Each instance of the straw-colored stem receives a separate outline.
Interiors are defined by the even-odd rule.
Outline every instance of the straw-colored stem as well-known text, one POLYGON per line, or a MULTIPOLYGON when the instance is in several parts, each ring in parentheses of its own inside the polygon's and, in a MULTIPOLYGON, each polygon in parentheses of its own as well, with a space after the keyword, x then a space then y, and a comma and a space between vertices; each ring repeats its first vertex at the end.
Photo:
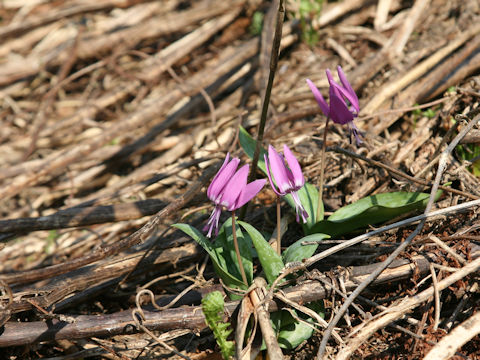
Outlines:
POLYGON ((317 222, 321 220, 320 218, 321 210, 323 203, 323 191, 324 175, 325 165, 326 143, 326 139, 328 130, 329 118, 327 117, 325 128, 324 127, 323 140, 321 154, 321 167, 320 172, 319 187, 319 191, 317 207, 316 220, 317 222))
POLYGON ((281 215, 280 198, 281 197, 277 196, 277 252, 280 256, 281 254, 281 215))
POLYGON ((243 282, 248 286, 246 275, 241 257, 236 234, 235 217, 235 211, 232 211, 232 231, 234 244, 237 260, 242 278, 243 282))

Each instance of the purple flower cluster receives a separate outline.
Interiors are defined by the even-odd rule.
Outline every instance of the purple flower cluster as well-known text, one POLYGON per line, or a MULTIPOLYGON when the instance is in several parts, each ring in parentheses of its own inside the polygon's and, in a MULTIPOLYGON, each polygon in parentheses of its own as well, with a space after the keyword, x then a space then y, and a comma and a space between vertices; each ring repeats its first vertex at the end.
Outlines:
POLYGON ((355 137, 358 146, 362 141, 359 136, 360 132, 353 121, 356 116, 357 118, 359 111, 359 101, 357 96, 347 79, 341 67, 338 65, 337 70, 341 85, 336 82, 335 81, 329 69, 326 70, 327 77, 330 87, 329 86, 330 105, 328 105, 321 93, 311 80, 306 80, 320 108, 325 115, 336 123, 342 125, 347 124, 355 137))
POLYGON ((230 162, 230 156, 228 152, 224 163, 212 181, 207 191, 208 198, 215 203, 215 207, 209 219, 207 224, 204 228, 204 232, 208 229, 207 237, 211 237, 213 229, 215 229, 215 235, 218 235, 218 230, 219 220, 222 208, 223 206, 229 211, 233 211, 241 207, 253 198, 262 189, 266 182, 266 179, 256 180, 247 185, 247 180, 249 169, 249 165, 245 165, 237 171, 237 168, 240 162, 239 158, 233 158, 230 162))
MULTIPOLYGON (((237 170, 240 161, 237 157, 230 160, 230 155, 227 153, 224 163, 212 181, 207 191, 207 195, 210 200, 214 202, 215 206, 206 225, 203 230, 208 232, 206 237, 211 237, 213 232, 218 236, 219 222, 222 208, 226 208, 229 211, 233 211, 241 207, 257 195, 266 183, 266 179, 262 179, 247 183, 247 179, 249 170, 249 165, 245 165, 237 170)), ((297 191, 306 183, 300 166, 297 160, 288 147, 284 144, 284 154, 287 164, 285 164, 284 158, 270 145, 268 151, 268 158, 265 154, 265 160, 267 167, 268 178, 275 193, 279 196, 284 196, 290 193, 294 199, 297 216, 297 221, 299 221, 299 213, 305 223, 308 215, 300 201, 297 191)))

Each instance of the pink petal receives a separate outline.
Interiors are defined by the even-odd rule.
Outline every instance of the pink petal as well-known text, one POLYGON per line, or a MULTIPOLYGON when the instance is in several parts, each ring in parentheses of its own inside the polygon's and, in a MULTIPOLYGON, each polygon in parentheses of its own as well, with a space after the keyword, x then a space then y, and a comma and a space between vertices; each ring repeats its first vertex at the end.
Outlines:
POLYGON ((326 71, 327 78, 330 85, 330 90, 331 88, 331 87, 336 85, 338 87, 342 87, 333 79, 333 75, 332 75, 330 70, 328 68, 326 71))
POLYGON ((344 100, 340 97, 334 92, 331 92, 331 96, 330 101, 332 110, 331 117, 334 122, 343 125, 352 121, 354 117, 348 108, 344 100))
POLYGON ((228 182, 232 177, 236 170, 240 161, 238 158, 233 158, 230 162, 226 164, 230 155, 228 153, 227 156, 222 167, 219 171, 214 178, 207 191, 207 195, 209 199, 215 202, 218 201, 223 189, 224 189, 228 182))
POLYGON ((234 209, 230 209, 233 210, 238 209, 244 205, 254 197, 258 194, 258 192, 262 189, 266 182, 266 179, 260 179, 252 182, 246 185, 242 190, 242 191, 239 196, 235 205, 234 209))
POLYGON ((281 193, 286 193, 291 187, 290 183, 287 169, 284 160, 275 150, 272 145, 269 145, 268 156, 270 164, 271 172, 273 173, 273 177, 281 193))
POLYGON ((338 75, 341 82, 343 86, 347 91, 347 93, 351 96, 346 98, 351 102, 351 103, 358 113, 359 111, 359 104, 358 97, 350 84, 343 71, 340 65, 337 68, 338 75))
POLYGON ((239 169, 228 182, 224 189, 222 194, 221 205, 225 206, 231 212, 241 192, 247 183, 248 172, 249 170, 249 165, 245 165, 239 169))
POLYGON ((343 97, 347 99, 352 105, 354 108, 356 113, 358 114, 359 110, 358 99, 354 93, 353 95, 346 90, 346 89, 335 83, 336 84, 333 84, 331 88, 335 89, 339 97, 343 97))
POLYGON ((306 79, 306 81, 310 88, 320 108, 324 114, 324 115, 328 117, 330 112, 330 109, 327 103, 321 93, 318 89, 313 83, 310 79, 306 79))
POLYGON ((284 155, 290 169, 293 175, 293 184, 294 182, 296 188, 300 188, 304 185, 305 181, 300 165, 298 161, 287 145, 284 145, 284 155))
POLYGON ((269 179, 271 186, 274 191, 278 196, 282 196, 286 194, 285 193, 281 193, 278 189, 277 191, 276 185, 273 179, 272 178, 269 161, 267 156, 268 155, 264 154, 264 158, 266 166, 268 179, 269 179))

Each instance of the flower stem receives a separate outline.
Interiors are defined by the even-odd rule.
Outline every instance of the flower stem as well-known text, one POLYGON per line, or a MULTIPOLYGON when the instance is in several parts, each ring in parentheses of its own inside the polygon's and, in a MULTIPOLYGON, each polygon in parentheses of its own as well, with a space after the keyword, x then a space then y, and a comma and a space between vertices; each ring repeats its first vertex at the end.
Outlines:
MULTIPOLYGON (((284 6, 284 0, 280 0, 278 4, 278 9, 276 13, 275 21, 270 24, 272 26, 265 25, 264 31, 266 32, 274 30, 274 34, 269 63, 269 73, 263 99, 260 120, 258 125, 258 129, 255 148, 249 175, 248 178, 248 182, 252 182, 256 178, 256 174, 262 141, 268 113, 268 108, 270 100, 275 74, 277 67, 281 41, 285 11, 284 6)), ((240 219, 244 218, 247 211, 248 203, 240 210, 240 219)), ((262 44, 262 48, 269 45, 267 44, 262 44)))
POLYGON ((323 139, 321 155, 321 164, 319 184, 319 191, 317 207, 316 218, 316 222, 321 221, 320 217, 321 211, 323 204, 323 191, 324 175, 325 165, 326 143, 327 133, 328 131, 329 117, 327 117, 325 128, 324 127, 323 139))
POLYGON ((281 254, 281 215, 280 198, 281 197, 277 196, 277 245, 277 252, 280 256, 281 254))
POLYGON ((246 275, 241 257, 236 234, 235 217, 235 211, 232 211, 232 231, 234 244, 237 260, 242 278, 243 282, 248 286, 246 275))

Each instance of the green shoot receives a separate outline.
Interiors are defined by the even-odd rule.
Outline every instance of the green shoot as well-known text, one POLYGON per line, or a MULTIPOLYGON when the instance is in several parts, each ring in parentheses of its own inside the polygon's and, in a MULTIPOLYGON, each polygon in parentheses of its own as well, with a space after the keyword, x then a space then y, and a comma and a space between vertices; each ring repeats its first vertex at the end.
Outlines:
POLYGON ((202 310, 205 316, 206 322, 209 327, 213 332, 216 341, 220 348, 224 360, 229 360, 234 355, 235 347, 233 341, 228 341, 227 338, 233 330, 229 329, 230 323, 226 322, 224 323, 221 315, 224 311, 224 304, 223 295, 217 290, 206 295, 202 300, 202 310))
POLYGON ((254 13, 252 17, 252 21, 250 26, 249 29, 250 34, 256 36, 261 34, 263 23, 264 14, 259 11, 254 12, 254 13))

